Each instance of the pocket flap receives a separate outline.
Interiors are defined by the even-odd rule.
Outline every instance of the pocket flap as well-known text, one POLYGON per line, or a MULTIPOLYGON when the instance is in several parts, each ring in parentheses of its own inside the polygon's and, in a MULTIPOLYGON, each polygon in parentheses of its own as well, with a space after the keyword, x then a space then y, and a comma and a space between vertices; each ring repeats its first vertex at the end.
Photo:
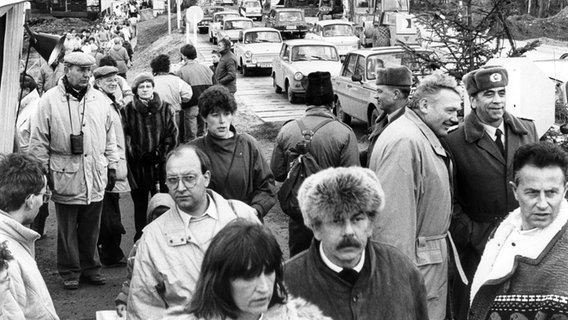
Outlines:
POLYGON ((50 159, 50 170, 56 172, 68 172, 73 173, 78 171, 80 167, 80 158, 72 156, 57 156, 53 155, 50 159))
POLYGON ((437 241, 433 241, 422 247, 417 247, 416 252, 416 258, 417 266, 429 265, 434 264, 438 264, 443 262, 443 256, 440 246, 439 248, 436 244, 437 241))
POLYGON ((189 237, 186 238, 185 230, 183 229, 179 229, 181 230, 177 230, 166 233, 165 234, 168 246, 177 246, 184 245, 189 242, 189 237))

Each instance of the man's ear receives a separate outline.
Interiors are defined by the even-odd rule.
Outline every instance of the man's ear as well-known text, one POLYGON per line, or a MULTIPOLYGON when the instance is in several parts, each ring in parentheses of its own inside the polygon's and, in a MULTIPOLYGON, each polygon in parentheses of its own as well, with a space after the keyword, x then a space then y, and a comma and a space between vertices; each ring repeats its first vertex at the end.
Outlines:
POLYGON ((475 95, 473 96, 469 96, 469 98, 470 106, 472 110, 476 109, 476 107, 474 103, 475 98, 476 99, 475 95))
POLYGON ((422 98, 422 99, 418 101, 418 106, 420 111, 424 114, 428 114, 429 112, 429 108, 428 101, 426 98, 422 98))
POLYGON ((510 181, 509 184, 511 187, 515 198, 518 202, 517 192, 517 188, 518 186, 512 181, 510 181))
POLYGON ((211 178, 211 174, 209 170, 207 170, 203 175, 205 179, 205 187, 207 188, 209 185, 211 178))

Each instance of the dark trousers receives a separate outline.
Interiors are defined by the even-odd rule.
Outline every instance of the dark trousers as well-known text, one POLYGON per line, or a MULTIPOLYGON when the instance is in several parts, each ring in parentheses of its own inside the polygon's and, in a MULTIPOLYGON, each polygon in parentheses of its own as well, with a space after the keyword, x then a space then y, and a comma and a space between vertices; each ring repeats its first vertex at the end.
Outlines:
POLYGON ((198 137, 205 135, 205 122, 203 118, 199 113, 199 106, 190 106, 192 107, 185 108, 181 111, 182 117, 180 128, 181 133, 180 134, 182 142, 189 142, 193 140, 198 137))
POLYGON ((139 188, 131 191, 131 195, 134 203, 134 210, 135 228, 136 232, 135 234, 134 241, 136 241, 141 237, 143 228, 147 225, 147 211, 149 199, 149 194, 154 195, 158 190, 151 190, 144 188, 139 188))
POLYGON ((289 222, 289 240, 290 258, 299 253, 309 248, 313 238, 313 232, 308 228, 304 225, 302 221, 298 221, 290 217, 289 222))
POLYGON ((48 203, 44 203, 40 208, 39 212, 31 226, 31 228, 42 236, 44 235, 45 225, 47 217, 49 216, 48 203))
POLYGON ((94 276, 100 274, 101 265, 97 249, 97 244, 100 226, 100 222, 102 210, 102 201, 98 201, 87 205, 75 205, 55 203, 58 229, 57 250, 57 266, 60 276, 65 280, 77 280, 81 275, 86 276, 94 276))
POLYGON ((124 258, 124 254, 120 247, 122 234, 126 233, 121 221, 121 215, 119 201, 120 198, 119 193, 115 193, 105 192, 105 196, 103 202, 103 209, 101 219, 99 238, 98 242, 100 259, 104 265, 112 265, 117 263, 124 258))

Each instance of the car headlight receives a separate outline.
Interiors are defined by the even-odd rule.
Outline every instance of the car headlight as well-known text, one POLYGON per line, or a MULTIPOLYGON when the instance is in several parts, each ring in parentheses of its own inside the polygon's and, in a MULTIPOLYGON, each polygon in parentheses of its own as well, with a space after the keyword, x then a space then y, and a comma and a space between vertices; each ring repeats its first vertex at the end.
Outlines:
POLYGON ((244 55, 246 58, 251 58, 252 56, 252 52, 250 51, 246 51, 244 55))
POLYGON ((296 72, 294 75, 294 79, 297 81, 301 81, 303 79, 304 75, 300 72, 296 72))
POLYGON ((258 63, 257 62, 257 60, 256 59, 252 59, 251 63, 252 62, 254 64, 258 63))

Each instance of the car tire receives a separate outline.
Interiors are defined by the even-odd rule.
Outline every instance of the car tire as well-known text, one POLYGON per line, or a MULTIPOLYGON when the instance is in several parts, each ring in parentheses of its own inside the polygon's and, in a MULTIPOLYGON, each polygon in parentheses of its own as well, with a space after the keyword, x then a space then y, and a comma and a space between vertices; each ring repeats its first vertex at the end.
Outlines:
POLYGON ((213 40, 213 44, 217 45, 218 43, 217 37, 214 37, 213 40))
POLYGON ((248 66, 244 65, 241 67, 241 71, 244 77, 249 76, 250 76, 251 72, 251 70, 246 67, 248 66))
POLYGON ((561 55, 559 59, 563 59, 563 60, 567 58, 568 58, 568 53, 565 53, 561 55))
POLYGON ((346 114, 342 108, 339 98, 336 98, 334 102, 334 112, 338 119, 342 122, 348 125, 350 125, 352 119, 350 115, 346 114))
POLYGON ((282 93, 282 88, 276 84, 275 75, 273 75, 273 85, 275 89, 275 92, 279 94, 282 93))
POLYGON ((295 104, 297 101, 296 95, 292 92, 288 83, 286 83, 286 91, 288 100, 291 104, 295 104))
POLYGON ((375 124, 376 120, 381 114, 381 113, 375 106, 371 106, 372 108, 371 112, 369 113, 368 126, 371 127, 375 124))
POLYGON ((213 39, 210 33, 209 38, 209 42, 212 43, 213 43, 213 39))

